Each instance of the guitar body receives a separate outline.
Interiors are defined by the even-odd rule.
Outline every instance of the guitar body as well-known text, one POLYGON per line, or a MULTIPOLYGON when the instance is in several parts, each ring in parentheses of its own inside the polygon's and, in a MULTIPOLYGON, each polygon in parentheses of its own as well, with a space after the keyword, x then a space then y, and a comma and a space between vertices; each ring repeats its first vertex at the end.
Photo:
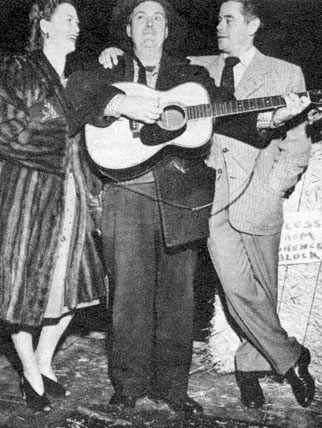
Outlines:
POLYGON ((199 149, 209 141, 212 135, 213 123, 212 117, 199 118, 195 120, 188 117, 187 107, 203 104, 209 104, 208 92, 201 85, 191 82, 180 85, 168 91, 161 92, 136 83, 124 82, 113 84, 128 95, 137 95, 154 98, 160 98, 165 105, 164 113, 159 121, 153 125, 140 124, 121 117, 108 127, 102 128, 86 125, 85 130, 86 145, 89 154, 92 159, 99 167, 102 172, 119 180, 126 180, 143 174, 150 169, 166 155, 172 151, 195 149, 199 149))

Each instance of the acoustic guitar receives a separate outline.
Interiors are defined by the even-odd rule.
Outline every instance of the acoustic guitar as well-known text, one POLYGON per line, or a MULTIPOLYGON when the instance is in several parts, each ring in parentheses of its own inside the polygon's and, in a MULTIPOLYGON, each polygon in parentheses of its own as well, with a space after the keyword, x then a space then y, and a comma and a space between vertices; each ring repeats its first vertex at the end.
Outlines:
MULTIPOLYGON (((194 149, 199 149, 209 142, 213 132, 213 119, 226 116, 249 112, 270 110, 285 106, 284 98, 278 95, 260 98, 227 101, 210 104, 208 93, 202 85, 192 82, 181 84, 167 91, 161 92, 140 84, 128 82, 112 84, 130 95, 138 95, 146 97, 160 98, 165 105, 164 111, 159 120, 151 125, 141 123, 121 117, 108 127, 101 128, 86 124, 85 131, 86 144, 89 155, 98 166, 102 173, 117 180, 127 180, 142 175, 156 165, 163 158, 177 149, 189 150, 194 149)), ((322 96, 322 91, 317 90, 298 94, 309 96, 312 103, 320 103, 322 96)))

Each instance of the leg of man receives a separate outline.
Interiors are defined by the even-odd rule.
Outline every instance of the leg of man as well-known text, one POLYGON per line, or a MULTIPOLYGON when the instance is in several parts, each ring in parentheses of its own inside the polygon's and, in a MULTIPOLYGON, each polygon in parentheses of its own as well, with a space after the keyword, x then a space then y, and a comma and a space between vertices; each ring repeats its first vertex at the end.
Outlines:
POLYGON ((244 371, 259 371, 268 370, 271 366, 280 374, 284 375, 287 371, 298 359, 302 349, 300 344, 295 340, 290 339, 280 323, 276 310, 276 266, 274 261, 278 250, 279 236, 266 236, 256 237, 240 233, 231 226, 228 219, 228 210, 223 210, 210 218, 210 237, 208 243, 209 251, 224 291, 229 311, 241 329, 249 343, 243 343, 237 353, 237 369, 244 371))
POLYGON ((155 355, 153 360, 154 374, 154 382, 153 389, 155 394, 174 400, 179 400, 187 396, 188 384, 192 354, 194 302, 193 297, 193 283, 197 253, 192 249, 177 249, 173 250, 165 248, 163 242, 159 242, 158 282, 155 306, 156 315, 155 355))
POLYGON ((102 235, 105 258, 113 293, 112 312, 112 329, 113 335, 112 342, 112 350, 109 360, 109 372, 116 394, 137 398, 146 394, 149 388, 151 372, 151 365, 154 335, 154 301, 156 282, 156 258, 155 247, 156 225, 159 221, 158 204, 147 197, 136 194, 132 190, 142 192, 155 198, 155 188, 153 182, 148 184, 130 185, 125 190, 114 186, 105 189, 102 222, 102 235))

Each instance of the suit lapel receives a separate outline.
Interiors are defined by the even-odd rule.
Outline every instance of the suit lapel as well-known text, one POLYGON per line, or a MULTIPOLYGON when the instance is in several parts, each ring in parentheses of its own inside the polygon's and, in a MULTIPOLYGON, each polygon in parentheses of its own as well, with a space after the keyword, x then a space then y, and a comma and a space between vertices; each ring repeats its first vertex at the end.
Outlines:
POLYGON ((166 74, 165 69, 166 71, 166 61, 164 57, 164 55, 161 60, 156 83, 155 89, 162 91, 166 89, 165 88, 168 77, 166 74))
POLYGON ((133 82, 134 80, 134 61, 132 56, 127 54, 125 54, 121 59, 119 63, 120 64, 120 68, 119 72, 121 73, 122 79, 129 82, 133 82))
POLYGON ((253 59, 247 68, 235 92, 235 97, 238 99, 242 99, 254 97, 254 93, 260 89, 264 85, 266 76, 269 71, 266 65, 266 57, 257 50, 253 59))
POLYGON ((164 53, 161 59, 160 66, 156 83, 156 89, 162 91, 169 89, 169 83, 173 82, 174 81, 176 80, 172 80, 177 76, 174 76, 173 78, 174 64, 169 61, 169 57, 164 53))

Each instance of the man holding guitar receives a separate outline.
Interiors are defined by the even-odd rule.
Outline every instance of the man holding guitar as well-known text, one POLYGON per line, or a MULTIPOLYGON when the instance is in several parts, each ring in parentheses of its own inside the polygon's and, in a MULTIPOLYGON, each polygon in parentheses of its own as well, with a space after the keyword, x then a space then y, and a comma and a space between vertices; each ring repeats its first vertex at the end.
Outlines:
MULTIPOLYGON (((217 171, 216 190, 210 223, 209 251, 225 294, 229 312, 242 331, 241 344, 236 353, 237 380, 241 391, 241 399, 244 405, 251 408, 260 407, 266 402, 258 379, 258 373, 273 370, 287 379, 299 404, 305 407, 310 405, 314 395, 314 381, 308 371, 310 352, 293 338, 289 337, 281 325, 277 313, 277 290, 278 252, 283 219, 283 199, 297 182, 309 160, 310 140, 307 134, 307 122, 303 116, 285 128, 283 138, 273 138, 266 148, 258 150, 237 140, 215 134, 209 162, 217 171)), ((221 5, 217 29, 218 45, 223 54, 207 58, 207 67, 216 82, 220 82, 226 57, 237 57, 240 62, 234 67, 235 95, 238 99, 268 96, 283 93, 306 91, 302 70, 297 66, 262 54, 254 46, 254 37, 260 25, 259 12, 256 0, 224 0, 221 5)), ((198 63, 197 57, 193 62, 198 63)))
MULTIPOLYGON (((193 284, 196 255, 195 243, 208 235, 208 207, 212 204, 214 184, 212 170, 206 166, 203 157, 207 149, 202 146, 192 151, 173 147, 151 165, 145 160, 142 169, 130 164, 128 170, 105 167, 98 154, 96 162, 104 178, 103 209, 101 225, 104 253, 111 288, 113 320, 113 340, 109 364, 109 372, 115 391, 109 403, 122 408, 133 408, 138 399, 147 395, 156 400, 163 400, 174 412, 198 414, 203 412, 202 407, 187 394, 189 374, 192 354, 193 312, 193 284)), ((125 120, 125 131, 134 144, 138 139, 146 145, 158 145, 159 134, 148 126, 160 122, 163 115, 167 116, 167 96, 161 94, 186 82, 203 85, 210 100, 226 99, 203 67, 190 65, 188 61, 171 57, 165 53, 165 46, 176 27, 174 11, 166 0, 145 1, 135 0, 123 0, 116 9, 118 28, 126 34, 133 47, 133 54, 125 54, 113 70, 106 70, 102 67, 90 65, 82 71, 74 73, 69 78, 67 90, 76 112, 75 128, 86 124, 85 133, 92 132, 90 126, 111 128, 115 122, 125 120), (154 95, 146 95, 146 86, 139 86, 139 93, 131 92, 132 86, 121 86, 119 82, 144 82, 145 77, 146 85, 159 91, 154 95)), ((256 125, 257 115, 252 114, 244 117, 235 117, 218 124, 217 130, 233 138, 239 138, 256 147, 262 147, 267 143, 258 136, 256 125)), ((304 108, 301 102, 296 96, 286 97, 287 106, 274 113, 274 124, 279 124, 304 108)), ((171 119, 166 121, 171 130, 172 117, 196 114, 178 103, 177 108, 171 108, 171 119)), ((99 149, 108 164, 109 152, 103 154, 104 145, 99 149)), ((127 157, 131 149, 130 145, 119 157, 127 157)))

